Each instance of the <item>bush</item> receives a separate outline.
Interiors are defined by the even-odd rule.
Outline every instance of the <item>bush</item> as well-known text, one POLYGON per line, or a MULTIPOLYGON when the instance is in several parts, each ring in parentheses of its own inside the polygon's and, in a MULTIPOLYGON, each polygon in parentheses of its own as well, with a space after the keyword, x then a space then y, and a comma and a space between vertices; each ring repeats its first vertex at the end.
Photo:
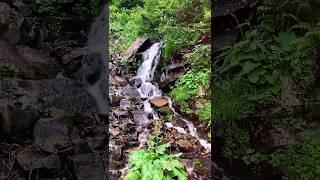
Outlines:
POLYGON ((156 147, 151 147, 147 150, 137 150, 130 153, 129 158, 129 162, 130 168, 124 179, 125 180, 143 180, 156 179, 154 180, 170 179, 187 180, 187 173, 185 172, 183 164, 177 159, 182 153, 169 155, 165 153, 166 149, 171 145, 169 144, 164 144, 156 147))
POLYGON ((289 180, 294 179, 305 180, 309 180, 318 179, 320 176, 320 141, 317 137, 311 140, 300 144, 290 145, 287 148, 279 150, 272 154, 270 163, 275 167, 279 168, 284 174, 284 179, 289 180))

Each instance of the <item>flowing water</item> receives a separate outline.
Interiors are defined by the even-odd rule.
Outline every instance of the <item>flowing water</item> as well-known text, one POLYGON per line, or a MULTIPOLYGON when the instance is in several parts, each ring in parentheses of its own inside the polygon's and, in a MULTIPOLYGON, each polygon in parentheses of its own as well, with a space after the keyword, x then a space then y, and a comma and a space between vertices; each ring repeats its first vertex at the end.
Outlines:
POLYGON ((107 82, 106 78, 108 73, 107 70, 107 52, 106 48, 107 36, 107 26, 106 28, 107 23, 106 8, 102 6, 101 14, 96 18, 94 22, 91 26, 90 31, 88 37, 87 47, 85 49, 85 55, 83 61, 83 65, 78 74, 79 79, 86 89, 95 99, 98 108, 99 114, 107 116, 108 112, 107 89, 107 82))
MULTIPOLYGON (((144 118, 144 123, 143 127, 145 127, 142 131, 139 136, 139 141, 140 147, 144 147, 147 141, 149 131, 146 127, 149 123, 159 119, 158 115, 152 107, 149 101, 157 97, 162 97, 162 92, 157 85, 153 83, 154 77, 155 72, 160 60, 161 50, 163 46, 163 42, 157 42, 159 43, 154 43, 151 47, 142 54, 142 61, 143 59, 142 65, 139 67, 136 78, 141 80, 140 88, 139 86, 138 91, 141 97, 147 99, 143 102, 145 115, 144 118)), ((168 122, 164 124, 169 128, 174 128, 179 132, 185 134, 189 134, 197 139, 202 146, 209 151, 211 151, 211 144, 206 141, 206 140, 199 138, 196 127, 193 124, 193 123, 181 117, 175 110, 172 105, 172 101, 170 97, 164 96, 168 100, 169 108, 173 111, 174 115, 186 123, 188 128, 188 132, 183 127, 175 126, 171 123, 168 122)))

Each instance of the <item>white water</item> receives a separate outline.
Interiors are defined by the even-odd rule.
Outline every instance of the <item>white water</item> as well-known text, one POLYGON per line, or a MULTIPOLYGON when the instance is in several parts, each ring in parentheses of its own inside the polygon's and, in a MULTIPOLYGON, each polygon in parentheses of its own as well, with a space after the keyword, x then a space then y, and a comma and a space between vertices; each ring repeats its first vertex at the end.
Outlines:
MULTIPOLYGON (((141 87, 137 89, 141 97, 147 99, 142 103, 144 104, 145 120, 142 122, 150 122, 159 119, 157 114, 152 107, 149 101, 154 98, 162 96, 162 92, 157 86, 152 83, 157 66, 160 60, 161 49, 164 43, 160 42, 154 44, 147 50, 142 54, 143 61, 142 65, 139 67, 136 78, 141 80, 141 87), (152 119, 150 119, 146 116, 151 113, 153 115, 152 119)), ((164 96, 168 101, 169 107, 177 117, 178 117, 187 124, 189 132, 191 136, 196 138, 199 142, 206 150, 211 151, 211 144, 206 141, 206 140, 199 138, 198 133, 197 135, 197 130, 193 124, 189 121, 181 117, 175 110, 172 105, 172 101, 170 97, 164 96)), ((146 127, 143 132, 140 132, 139 137, 139 147, 144 147, 148 138, 149 132, 146 127)), ((187 131, 183 128, 176 126, 174 126, 170 123, 164 123, 168 128, 172 128, 176 129, 180 133, 187 134, 187 131)))

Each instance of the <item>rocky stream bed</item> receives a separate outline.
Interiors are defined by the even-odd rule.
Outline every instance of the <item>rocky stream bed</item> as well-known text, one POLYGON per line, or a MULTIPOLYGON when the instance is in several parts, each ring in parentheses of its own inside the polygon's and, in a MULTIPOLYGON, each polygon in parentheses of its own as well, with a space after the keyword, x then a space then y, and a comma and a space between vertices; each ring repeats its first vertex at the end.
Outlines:
POLYGON ((211 157, 210 153, 211 147, 206 134, 198 134, 200 128, 194 126, 192 122, 179 115, 173 106, 170 97, 164 95, 159 87, 164 87, 175 81, 183 72, 178 70, 186 64, 182 63, 169 65, 164 72, 160 72, 157 66, 161 60, 160 56, 162 46, 162 42, 151 42, 147 37, 142 37, 137 39, 127 51, 125 56, 129 62, 137 61, 138 66, 130 72, 124 67, 120 66, 120 59, 112 59, 109 63, 109 69, 110 73, 109 78, 110 82, 109 91, 111 107, 109 133, 110 133, 109 146, 110 157, 109 159, 111 179, 118 179, 123 176, 128 167, 128 155, 130 151, 140 148, 146 148, 146 143, 150 134, 154 134, 163 137, 162 141, 171 143, 171 152, 183 152, 181 159, 189 175, 188 179, 210 179, 211 157), (164 120, 164 114, 170 114, 175 117, 171 123, 164 120))

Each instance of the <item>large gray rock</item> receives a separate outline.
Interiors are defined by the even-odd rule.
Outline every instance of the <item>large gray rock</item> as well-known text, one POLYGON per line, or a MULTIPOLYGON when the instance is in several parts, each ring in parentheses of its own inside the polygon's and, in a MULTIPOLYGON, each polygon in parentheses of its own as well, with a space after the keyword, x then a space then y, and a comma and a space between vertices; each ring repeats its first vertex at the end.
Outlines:
POLYGON ((9 5, 4 2, 0 2, 0 30, 4 30, 7 26, 9 24, 10 16, 10 11, 11 9, 9 5))
POLYGON ((148 43, 149 38, 145 37, 141 37, 141 38, 136 39, 136 41, 128 48, 124 54, 123 60, 128 60, 137 53, 142 46, 148 43))
POLYGON ((59 73, 59 69, 54 59, 51 58, 39 51, 25 46, 21 46, 16 48, 9 45, 3 41, 0 41, 0 64, 5 64, 13 66, 18 76, 27 79, 39 79, 54 78, 59 73))
POLYGON ((89 153, 91 154, 83 154, 74 156, 70 159, 72 160, 76 176, 78 180, 106 180, 106 175, 104 162, 101 160, 103 159, 100 155, 93 153, 89 153))
POLYGON ((57 79, 49 80, 30 80, 8 79, 0 81, 0 111, 2 115, 0 117, 0 128, 1 132, 5 132, 11 134, 19 134, 19 132, 26 132, 26 129, 30 129, 39 117, 45 115, 55 117, 63 115, 65 111, 69 114, 80 114, 84 116, 92 116, 93 114, 97 115, 98 110, 94 98, 77 82, 70 80, 57 79), (61 111, 61 114, 57 113, 57 110, 61 111), (55 112, 51 112, 53 109, 55 112))
POLYGON ((37 151, 35 147, 31 146, 30 146, 18 153, 17 158, 18 163, 20 164, 23 169, 27 171, 31 171, 37 169, 43 168, 48 169, 60 169, 61 165, 61 163, 59 157, 59 156, 54 154, 50 155, 37 151))

